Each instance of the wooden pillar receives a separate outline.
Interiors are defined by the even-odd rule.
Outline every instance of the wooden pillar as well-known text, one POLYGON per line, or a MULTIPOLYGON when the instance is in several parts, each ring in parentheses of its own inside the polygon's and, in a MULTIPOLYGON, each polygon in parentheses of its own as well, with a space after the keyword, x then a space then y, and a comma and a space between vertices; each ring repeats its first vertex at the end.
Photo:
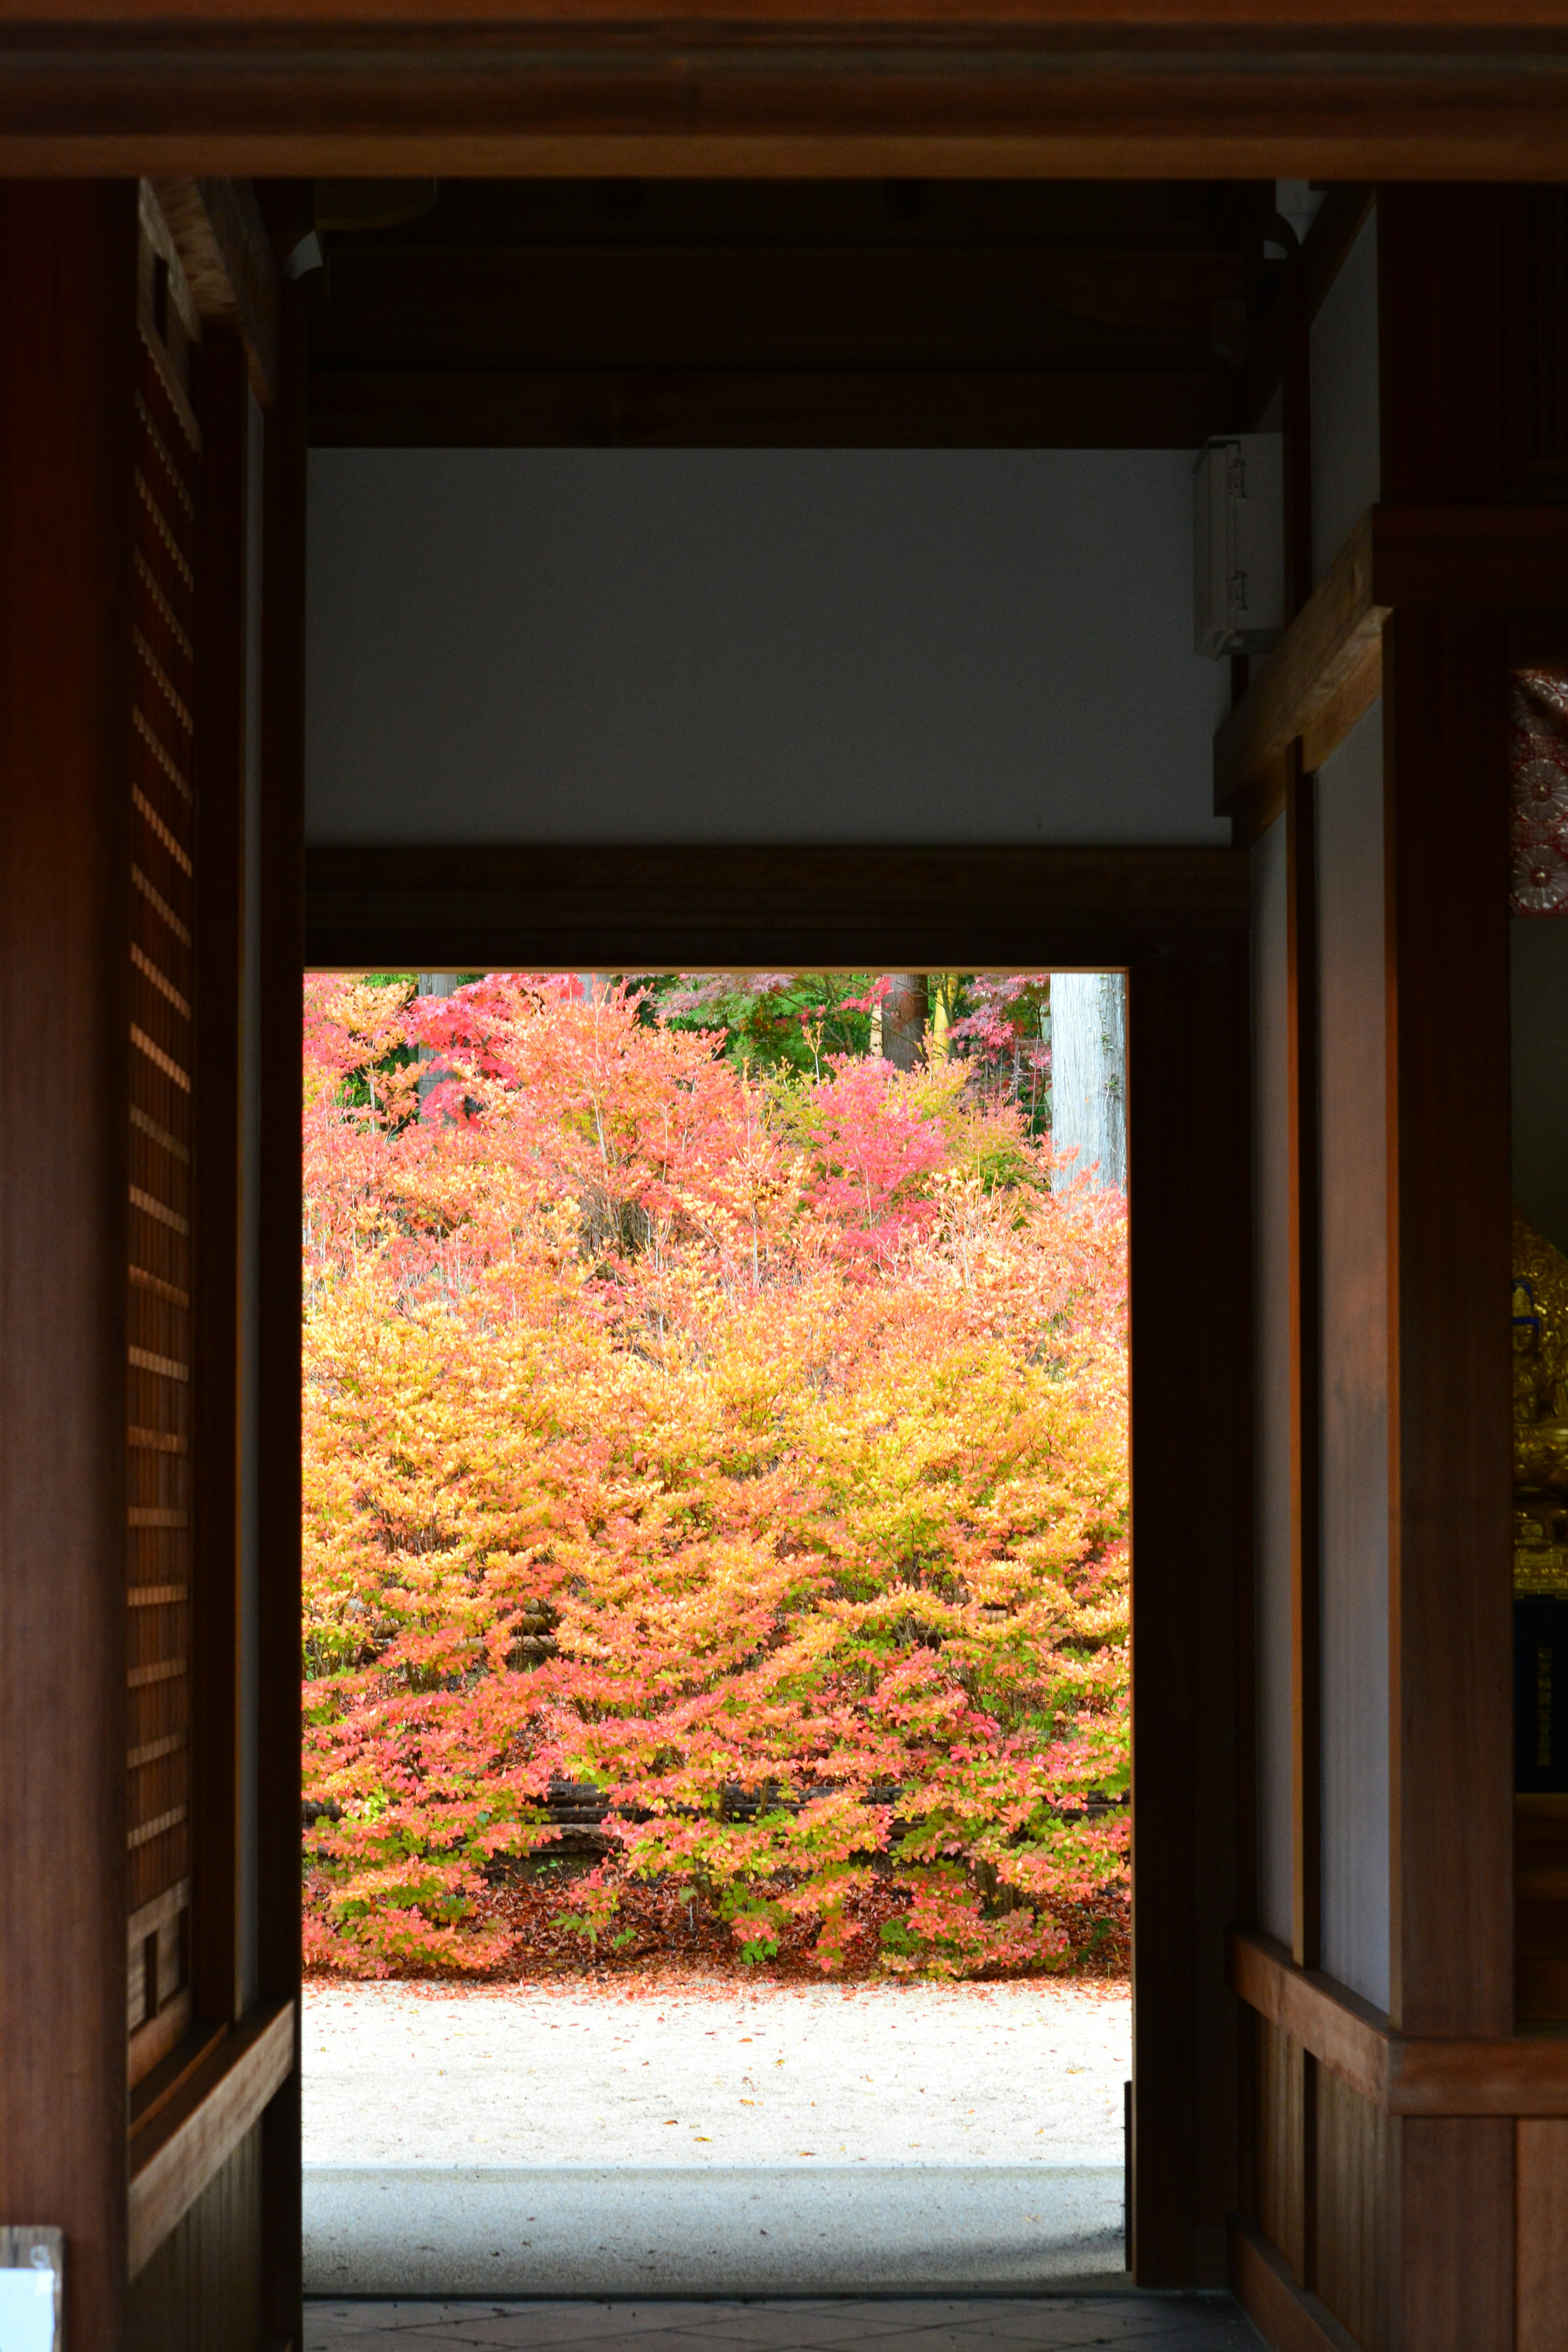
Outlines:
POLYGON ((1248 1400, 1250 1273, 1247 968, 1239 940, 1131 967, 1128 1006, 1130 1192, 1132 1220, 1132 1619, 1134 1630, 1133 1785, 1136 1792, 1133 1872, 1135 2174, 1132 2260, 1140 2284, 1173 2287, 1224 2283, 1226 2220, 1237 2205, 1239 2014, 1221 1965, 1226 1926, 1253 1898, 1249 1882, 1255 1828, 1243 1792, 1249 1784, 1250 1412, 1248 1400), (1139 1679, 1138 1657, 1156 1659, 1157 1671, 1139 1679))
MULTIPOLYGON (((1391 2025, 1410 2035, 1500 2037, 1512 2031, 1510 1335, 1500 1305, 1509 1283, 1509 1018, 1505 636, 1500 612, 1437 607, 1396 609, 1384 628, 1385 888, 1390 1166, 1391 2025)), ((1444 503, 1500 499, 1505 470, 1502 198, 1493 189, 1385 188, 1378 203, 1384 497, 1444 503)), ((1406 2344, 1441 2352, 1511 2341, 1513 2315, 1513 2126, 1500 2116, 1401 2123, 1395 2293, 1406 2344)))
POLYGON ((69 2342, 110 2352, 121 2336, 126 2284, 126 1759, 124 1658, 129 919, 130 529, 135 190, 130 183, 0 186, 0 2220, 65 2229, 69 2342))
MULTIPOLYGON (((301 1348, 299 1276, 303 922, 304 657, 306 440, 305 299, 298 286, 284 289, 279 399, 266 426, 263 613, 262 817, 259 847, 260 998, 259 1342, 258 1414, 259 1459, 259 1991, 264 2001, 300 2002, 301 1899, 300 1845, 301 1547, 301 1348)), ((265 2113, 263 2133, 264 2329, 269 2338, 302 2342, 300 2119, 297 2022, 294 2068, 265 2113)))

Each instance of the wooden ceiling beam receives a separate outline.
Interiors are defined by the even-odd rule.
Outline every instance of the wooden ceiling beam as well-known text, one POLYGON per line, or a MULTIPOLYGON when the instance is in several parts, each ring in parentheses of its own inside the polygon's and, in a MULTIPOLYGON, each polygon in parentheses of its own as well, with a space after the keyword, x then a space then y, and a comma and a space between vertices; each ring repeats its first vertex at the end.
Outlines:
POLYGON ((321 845, 306 850, 306 957, 308 969, 544 970, 908 969, 1100 969, 1168 952, 1198 936, 1247 929, 1249 900, 1246 856, 1223 848, 980 846, 613 845, 321 845))
POLYGON ((1237 251, 1072 250, 978 247, 927 249, 739 249, 719 240, 705 249, 522 250, 374 247, 338 239, 331 244, 330 296, 314 310, 311 356, 315 366, 508 369, 728 369, 1211 370, 1223 357, 1238 362, 1245 346, 1247 268, 1237 251))
POLYGON ((316 446, 458 446, 1197 448, 1209 435, 1237 429, 1235 373, 1217 370, 1181 373, 941 371, 321 371, 311 375, 310 433, 316 446))
POLYGON ((956 8, 950 0, 906 0, 871 24, 825 0, 687 0, 677 24, 649 15, 646 0, 580 0, 571 10, 472 0, 457 24, 431 0, 319 1, 300 31, 300 1, 94 0, 28 0, 26 25, 12 24, 0 46, 0 164, 8 174, 415 174, 733 177, 1204 177, 1533 181, 1568 178, 1568 37, 1556 0, 1342 0, 1286 18, 1267 0, 1097 6, 1088 25, 1082 0, 956 8))

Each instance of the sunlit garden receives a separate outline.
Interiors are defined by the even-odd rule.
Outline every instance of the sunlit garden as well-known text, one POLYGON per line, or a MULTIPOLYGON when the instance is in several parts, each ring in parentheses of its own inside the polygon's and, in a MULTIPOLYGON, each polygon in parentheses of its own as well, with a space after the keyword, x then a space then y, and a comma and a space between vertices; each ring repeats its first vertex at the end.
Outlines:
POLYGON ((902 1067, 884 1047, 889 982, 868 974, 605 978, 500 974, 422 995, 415 975, 312 976, 304 994, 305 1859, 308 1964, 341 1975, 510 1977, 634 1971, 668 1955, 732 1975, 995 1977, 1125 1967, 1128 1757, 1126 1202, 1052 1149, 1047 978, 932 977, 921 1042, 902 1067))

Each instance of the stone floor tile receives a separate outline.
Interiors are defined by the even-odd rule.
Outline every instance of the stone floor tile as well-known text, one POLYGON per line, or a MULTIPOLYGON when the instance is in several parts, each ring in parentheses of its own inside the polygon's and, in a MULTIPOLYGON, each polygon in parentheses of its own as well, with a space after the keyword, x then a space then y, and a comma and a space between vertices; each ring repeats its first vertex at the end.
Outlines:
POLYGON ((1258 2352, 1258 2338, 1229 2299, 1152 2295, 1124 2290, 1097 2295, 980 2298, 826 2298, 799 2303, 786 2301, 521 2303, 477 2298, 467 2302, 322 2303, 307 2305, 306 2352, 847 2352, 861 2341, 879 2352, 1258 2352))

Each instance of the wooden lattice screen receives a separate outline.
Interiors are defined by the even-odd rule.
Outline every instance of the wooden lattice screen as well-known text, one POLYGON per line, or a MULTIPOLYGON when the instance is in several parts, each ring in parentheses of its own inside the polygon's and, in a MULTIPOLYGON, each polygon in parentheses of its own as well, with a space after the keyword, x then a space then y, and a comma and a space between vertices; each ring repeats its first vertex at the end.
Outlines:
POLYGON ((128 1447, 129 1874, 128 2017, 132 2084, 169 2053, 191 2021, 191 1802, 193 956, 195 815, 194 646, 202 441, 193 400, 201 325, 163 222, 144 196, 140 226, 133 606, 135 666, 131 836, 131 1077, 128 1447))

